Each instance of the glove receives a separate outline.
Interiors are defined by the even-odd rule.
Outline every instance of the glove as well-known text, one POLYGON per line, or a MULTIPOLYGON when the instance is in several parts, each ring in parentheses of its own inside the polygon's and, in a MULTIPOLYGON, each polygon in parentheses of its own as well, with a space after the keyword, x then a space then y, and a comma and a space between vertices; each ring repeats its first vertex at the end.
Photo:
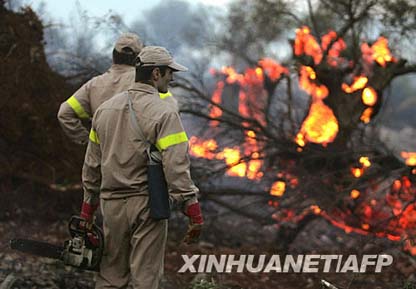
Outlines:
POLYGON ((97 205, 90 205, 89 203, 83 202, 82 206, 81 211, 80 217, 85 220, 85 227, 89 230, 94 222, 94 215, 95 211, 98 207, 98 203, 97 205))
POLYGON ((197 242, 199 238, 202 228, 203 223, 203 219, 200 205, 198 201, 193 200, 193 201, 187 203, 185 206, 184 214, 189 218, 189 221, 188 230, 183 241, 184 243, 189 244, 197 242))

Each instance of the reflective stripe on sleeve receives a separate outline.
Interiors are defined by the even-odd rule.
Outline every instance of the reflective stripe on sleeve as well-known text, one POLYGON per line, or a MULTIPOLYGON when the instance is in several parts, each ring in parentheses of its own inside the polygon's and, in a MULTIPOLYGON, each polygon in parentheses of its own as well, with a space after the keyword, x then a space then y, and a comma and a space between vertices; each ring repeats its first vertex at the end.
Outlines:
POLYGON ((89 138, 91 142, 98 144, 100 144, 100 142, 97 134, 95 130, 93 129, 90 130, 89 138))
POLYGON ((159 93, 160 99, 164 99, 168 97, 172 96, 171 92, 169 91, 165 93, 159 93))
POLYGON ((90 118, 90 117, 85 111, 79 102, 75 97, 76 96, 72 96, 66 101, 71 108, 72 108, 79 118, 83 119, 90 118))
POLYGON ((188 140, 186 133, 184 131, 182 132, 176 133, 168 135, 160 139, 156 142, 156 146, 158 150, 163 150, 171 146, 185 142, 189 141, 188 140))

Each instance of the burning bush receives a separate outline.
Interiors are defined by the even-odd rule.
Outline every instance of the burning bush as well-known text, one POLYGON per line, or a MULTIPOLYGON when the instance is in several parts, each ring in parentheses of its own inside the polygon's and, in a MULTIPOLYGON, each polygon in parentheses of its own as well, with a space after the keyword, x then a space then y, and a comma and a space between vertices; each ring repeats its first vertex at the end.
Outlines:
MULTIPOLYGON (((282 243, 289 244, 305 224, 313 216, 323 217, 333 225, 350 232, 387 238, 393 241, 403 241, 405 249, 415 255, 416 250, 411 239, 415 236, 414 215, 414 204, 416 195, 414 160, 414 152, 402 152, 402 158, 393 155, 375 136, 376 126, 371 123, 379 112, 383 102, 383 91, 395 77, 415 69, 406 65, 406 61, 394 57, 389 49, 387 37, 380 37, 371 43, 362 42, 357 55, 338 32, 330 31, 319 38, 312 35, 310 27, 304 26, 296 29, 296 37, 292 43, 294 57, 292 67, 280 64, 274 60, 267 58, 260 59, 256 66, 247 68, 241 74, 232 67, 224 67, 219 70, 212 69, 211 74, 218 79, 211 98, 189 82, 180 85, 192 95, 184 111, 208 119, 209 130, 202 135, 191 137, 191 154, 194 158, 210 160, 209 168, 212 174, 224 172, 226 176, 249 179, 260 190, 260 198, 276 211, 268 216, 273 218, 279 230, 287 230, 287 224, 296 224, 292 234, 284 233, 282 243), (304 117, 300 108, 302 91, 310 97, 304 117), (260 189, 263 184, 267 184, 268 190, 260 189)), ((205 195, 209 200, 222 204, 214 187, 203 186, 205 195)), ((241 196, 253 196, 253 191, 242 188, 241 196)), ((200 171, 206 180, 207 167, 204 162, 200 171)), ((199 166, 195 161, 197 172, 199 166)), ((239 211, 238 205, 233 208, 239 211)))

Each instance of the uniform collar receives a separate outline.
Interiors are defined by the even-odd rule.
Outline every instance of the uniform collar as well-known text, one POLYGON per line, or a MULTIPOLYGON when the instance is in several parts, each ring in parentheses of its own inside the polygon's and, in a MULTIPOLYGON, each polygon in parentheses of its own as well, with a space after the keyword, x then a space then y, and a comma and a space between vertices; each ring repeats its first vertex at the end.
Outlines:
POLYGON ((157 93, 158 95, 158 90, 154 87, 148 84, 143 83, 139 82, 135 82, 129 90, 138 91, 146 92, 147 93, 157 93))
POLYGON ((135 70, 135 67, 133 66, 131 66, 123 64, 112 64, 109 70, 110 71, 124 72, 132 70, 135 70))

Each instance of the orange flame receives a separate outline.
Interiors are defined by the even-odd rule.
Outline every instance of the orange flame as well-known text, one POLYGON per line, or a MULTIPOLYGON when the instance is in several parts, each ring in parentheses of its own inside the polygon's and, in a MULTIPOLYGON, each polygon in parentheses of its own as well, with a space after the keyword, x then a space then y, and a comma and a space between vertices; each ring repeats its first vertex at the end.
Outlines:
POLYGON ((300 87, 312 96, 312 103, 308 115, 304 121, 300 130, 295 139, 296 142, 299 146, 303 147, 307 141, 323 144, 324 146, 334 140, 338 132, 338 121, 330 108, 324 104, 322 100, 327 97, 329 92, 325 85, 318 85, 311 80, 316 80, 316 74, 312 67, 306 66, 302 66, 300 69, 300 77, 299 81, 300 87))
POLYGON ((401 151, 401 157, 405 159, 405 161, 406 165, 411 166, 416 166, 416 152, 407 152, 403 151, 402 153, 401 151))
MULTIPOLYGON (((340 57, 341 52, 346 49, 346 45, 343 39, 341 38, 340 38, 334 42, 331 48, 328 52, 328 64, 332 66, 337 66, 339 63, 344 61, 340 57)), ((337 38, 337 35, 335 31, 329 31, 327 34, 322 37, 322 49, 325 50, 328 48, 329 44, 337 38)))
POLYGON ((302 89, 312 96, 313 100, 323 99, 327 97, 329 93, 327 87, 323 85, 319 85, 312 81, 310 80, 316 80, 316 74, 312 67, 306 66, 302 66, 300 69, 300 73, 299 84, 302 89))
POLYGON ((373 114, 373 108, 369 107, 370 108, 366 108, 362 114, 360 118, 361 121, 367 124, 368 123, 370 122, 372 114, 373 114))
POLYGON ((226 82, 230 84, 237 83, 235 82, 239 82, 241 83, 244 79, 244 75, 237 73, 233 67, 222 67, 221 71, 222 71, 223 74, 227 75, 226 82))
POLYGON ((227 147, 222 151, 223 152, 218 154, 217 158, 222 159, 224 159, 227 165, 235 165, 239 163, 240 157, 240 152, 238 148, 229 148, 227 147))
POLYGON ((359 159, 359 163, 363 166, 361 167, 353 167, 351 168, 351 172, 354 177, 359 178, 364 174, 365 170, 371 166, 371 163, 368 157, 364 156, 361 156, 359 159))
POLYGON ((215 140, 211 139, 204 141, 199 140, 196 136, 192 136, 189 141, 190 149, 190 153, 192 156, 209 159, 214 159, 216 156, 215 151, 217 148, 217 144, 215 140))
MULTIPOLYGON (((243 74, 239 73, 232 67, 224 67, 219 71, 212 69, 210 70, 211 74, 215 75, 218 73, 226 76, 225 82, 220 80, 212 97, 212 101, 216 103, 221 103, 221 95, 223 94, 224 86, 230 84, 238 84, 239 111, 242 116, 255 119, 265 126, 267 124, 263 113, 262 112, 266 104, 267 94, 266 90, 264 88, 264 73, 267 73, 271 80, 276 81, 280 78, 282 74, 288 74, 289 70, 271 59, 266 58, 259 61, 259 66, 255 68, 247 68, 243 74)), ((210 117, 217 118, 222 115, 222 110, 214 107, 211 110, 210 117)), ((218 126, 218 121, 211 121, 211 126, 218 126)), ((242 126, 249 127, 248 123, 243 121, 242 126)))
POLYGON ((351 173, 352 173, 354 177, 359 178, 363 175, 364 171, 364 169, 362 168, 353 167, 352 169, 351 167, 351 173))
POLYGON ((362 229, 367 230, 369 230, 370 227, 369 224, 365 224, 367 223, 361 225, 362 229))
POLYGON ((376 91, 372 88, 371 87, 367 87, 363 90, 362 95, 362 101, 365 105, 369 106, 373 106, 376 104, 377 100, 377 95, 376 91))
POLYGON ((298 133, 295 138, 295 142, 301 147, 304 147, 306 144, 305 138, 303 134, 302 133, 298 133))
POLYGON ((371 163, 368 157, 363 156, 361 157, 360 157, 359 161, 363 166, 363 168, 367 168, 371 166, 371 163))
POLYGON ((361 44, 361 49, 364 61, 368 63, 372 63, 374 61, 376 62, 383 67, 385 67, 387 62, 396 62, 397 60, 392 56, 390 51, 388 47, 388 39, 382 36, 376 40, 371 47, 366 43, 361 44))
POLYGON ((263 173, 261 170, 263 166, 263 160, 260 159, 261 155, 259 152, 259 146, 257 142, 255 131, 246 131, 246 140, 242 147, 232 147, 234 148, 226 147, 221 151, 217 153, 218 145, 214 139, 202 140, 194 136, 191 137, 189 142, 190 146, 190 154, 195 157, 208 159, 211 160, 213 159, 224 160, 228 167, 226 174, 230 176, 241 177, 245 177, 251 180, 258 180, 263 177, 263 173), (250 161, 242 161, 242 152, 245 157, 249 157, 250 161))
POLYGON ((350 194, 350 195, 352 199, 356 199, 360 196, 360 192, 358 190, 354 189, 353 189, 350 194))
POLYGON ((270 195, 281 197, 285 193, 286 187, 286 183, 282 181, 277 181, 275 182, 274 182, 270 190, 270 195))
POLYGON ((322 58, 322 51, 320 46, 314 37, 310 34, 310 30, 308 27, 304 26, 296 30, 296 36, 294 44, 294 53, 298 56, 304 54, 311 56, 314 60, 315 64, 317 64, 321 62, 322 58))
POLYGON ((408 251, 411 255, 415 256, 416 254, 416 246, 412 244, 413 243, 409 240, 407 240, 405 241, 404 250, 408 251))
POLYGON ((322 211, 320 207, 317 205, 311 205, 310 208, 314 213, 315 214, 319 215, 322 211))
MULTIPOLYGON (((264 70, 272 81, 275 81, 279 79, 282 75, 283 74, 289 74, 289 70, 286 67, 282 66, 278 63, 272 59, 268 58, 263 58, 265 59, 261 59, 258 63, 264 70)), ((258 74, 262 73, 262 69, 257 67, 256 72, 258 74)))
POLYGON ((344 61, 340 56, 341 52, 345 50, 346 46, 345 42, 341 38, 337 40, 337 35, 335 31, 330 31, 320 39, 322 43, 321 47, 315 37, 310 34, 311 32, 307 26, 304 26, 296 30, 296 37, 294 43, 294 54, 298 56, 303 54, 308 55, 312 57, 316 65, 322 62, 324 52, 332 41, 336 41, 332 45, 328 52, 328 57, 327 61, 329 65, 334 66, 338 65, 338 63, 344 61))
MULTIPOLYGON (((212 96, 212 101, 216 104, 221 104, 222 94, 224 87, 224 83, 223 81, 219 81, 216 86, 216 88, 212 96)), ((218 118, 222 116, 222 111, 219 107, 212 105, 211 108, 209 115, 212 118, 218 118)), ((210 122, 210 126, 213 127, 217 126, 219 123, 219 121, 215 120, 214 120, 210 122)))
POLYGON ((315 143, 319 143, 325 146, 329 143, 334 141, 338 132, 338 123, 336 118, 334 115, 332 110, 321 101, 316 102, 312 103, 308 115, 303 123, 299 133, 296 139, 298 145, 303 147, 305 140, 315 143))
POLYGON ((359 77, 354 77, 354 80, 352 84, 350 85, 348 85, 344 83, 342 85, 342 89, 347 93, 352 93, 365 87, 368 81, 368 78, 364 76, 357 76, 359 77))
POLYGON ((246 140, 244 146, 244 154, 247 156, 251 156, 251 160, 249 161, 246 174, 247 178, 252 180, 259 179, 263 176, 263 173, 260 171, 263 165, 263 161, 258 159, 260 156, 259 150, 259 146, 257 142, 256 135, 254 131, 247 131, 246 134, 246 140))

